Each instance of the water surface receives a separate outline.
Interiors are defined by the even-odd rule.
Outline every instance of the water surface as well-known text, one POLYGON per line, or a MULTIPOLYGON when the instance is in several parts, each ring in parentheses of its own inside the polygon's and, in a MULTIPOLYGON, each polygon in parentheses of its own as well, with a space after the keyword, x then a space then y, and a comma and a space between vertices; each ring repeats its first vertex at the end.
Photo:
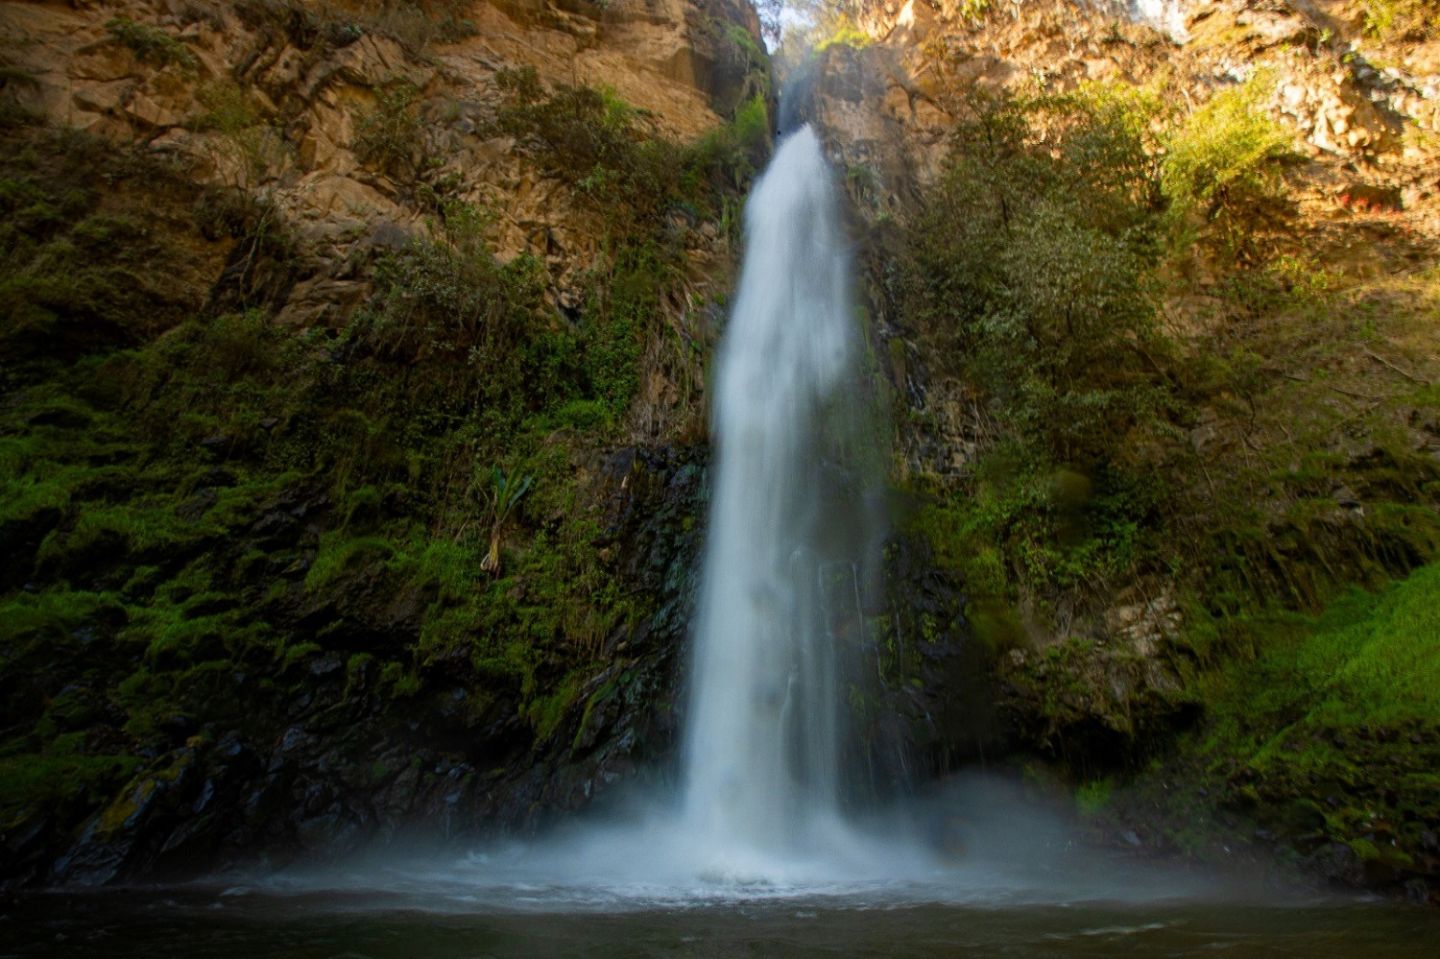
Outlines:
POLYGON ((546 907, 542 889, 528 901, 520 890, 509 905, 477 904, 467 911, 451 900, 437 910, 409 895, 390 892, 285 893, 189 888, 38 896, 6 902, 0 926, 0 956, 126 956, 191 959, 270 956, 427 959, 433 957, 568 956, 929 956, 962 955, 1015 957, 1190 956, 1431 957, 1440 938, 1440 917, 1424 908, 1372 901, 1318 899, 1290 905, 1192 901, 1027 903, 1009 905, 918 902, 872 894, 744 898, 667 906, 554 911, 546 907))

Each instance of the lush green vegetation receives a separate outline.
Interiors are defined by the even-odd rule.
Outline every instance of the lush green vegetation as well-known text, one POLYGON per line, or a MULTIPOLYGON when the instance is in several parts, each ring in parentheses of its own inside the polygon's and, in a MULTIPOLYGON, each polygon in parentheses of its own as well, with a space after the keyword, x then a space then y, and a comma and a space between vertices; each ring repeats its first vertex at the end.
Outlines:
POLYGON ((1164 354, 1152 275, 1160 255, 1164 212, 1157 173, 1145 147, 1151 105, 1099 90, 1035 103, 987 103, 956 132, 954 159, 922 222, 912 231, 914 263, 905 296, 917 327, 933 332, 935 355, 945 371, 975 385, 981 399, 974 426, 984 440, 983 455, 968 472, 963 495, 949 496, 941 479, 918 477, 933 496, 915 520, 939 545, 940 556, 962 567, 984 602, 1012 594, 1016 584, 1071 589, 1133 565, 1139 529, 1154 518, 1155 491, 1142 473, 1125 469, 1125 449, 1116 441, 1163 410, 1166 383, 1155 375, 1155 357, 1164 354), (1053 123, 1063 131, 1058 151, 1031 146, 1031 124, 1053 123))
POLYGON ((1365 27, 1368 32, 1382 38, 1411 39, 1434 38, 1440 31, 1440 13, 1428 0, 1364 0, 1365 27))
POLYGON ((241 0, 236 6, 241 15, 252 21, 279 25, 305 48, 318 41, 338 45, 349 43, 368 33, 386 37, 397 42, 410 54, 423 54, 431 45, 455 42, 475 34, 476 26, 465 14, 471 11, 462 0, 306 0, 241 0))
POLYGON ((1287 740, 1307 741, 1317 748, 1338 752, 1327 731, 1353 732, 1365 726, 1436 725, 1440 717, 1440 672, 1440 567, 1431 565, 1373 594, 1354 590, 1332 604, 1318 617, 1276 613, 1261 629, 1266 641, 1257 651, 1256 662, 1225 675, 1213 699, 1217 720, 1211 734, 1214 745, 1227 751, 1242 750, 1255 762, 1307 762, 1302 750, 1285 748, 1287 740))
MULTIPOLYGON (((926 497, 914 519, 989 603, 1038 602, 1041 610, 1067 609, 1083 632, 1085 598, 1147 573, 1193 585, 1210 615, 1221 617, 1274 600, 1313 610, 1343 585, 1405 572, 1436 549, 1435 468, 1406 448, 1389 411, 1429 402, 1404 381, 1359 414, 1321 399, 1326 392, 1345 396, 1343 357, 1377 332, 1355 321, 1355 304, 1375 310, 1374 291, 1348 285, 1283 247, 1285 139, 1259 109, 1264 77, 1216 95, 1189 116, 1176 114, 1159 91, 1089 85, 1067 95, 985 103, 957 130, 952 163, 911 236, 912 268, 903 294, 940 374, 968 383, 972 404, 966 428, 976 440, 977 457, 958 478, 915 476, 926 497), (1335 449, 1341 424, 1367 431, 1374 452, 1358 460, 1335 449), (1350 523, 1332 493, 1343 484, 1367 490, 1365 521, 1350 523), (1167 305, 1201 296, 1205 306, 1178 324, 1167 315, 1167 305), (1296 544, 1275 550, 1276 537, 1296 544)), ((1386 319, 1388 333, 1403 334, 1433 301, 1433 290, 1416 295, 1386 319)), ((923 412, 909 428, 929 429, 923 412)))
MULTIPOLYGON (((317 659, 343 656, 347 696, 387 696, 402 712, 430 675, 467 676, 475 722, 506 705, 543 744, 574 705, 601 644, 651 617, 658 599, 629 591, 595 503, 592 471, 602 449, 626 443, 642 373, 656 342, 673 342, 662 301, 682 281, 689 224, 731 229, 734 208, 769 136, 763 100, 742 105, 735 123, 688 147, 656 138, 641 113, 600 90, 543 90, 532 76, 516 75, 500 122, 547 168, 575 186, 606 228, 606 255, 591 277, 591 297, 569 316, 547 304, 545 266, 527 255, 500 262, 486 241, 487 215, 428 183, 406 137, 418 108, 409 88, 382 90, 376 114, 359 128, 362 156, 397 179, 433 221, 428 234, 357 260, 373 292, 341 329, 291 330, 275 323, 273 289, 255 279, 291 270, 296 246, 273 209, 239 191, 200 191, 184 174, 69 133, 20 128, 0 149, 0 341, 6 354, 0 422, 0 526, 8 551, 0 571, 1 828, 65 797, 77 818, 184 743, 280 722, 317 659)), ((223 133, 244 153, 252 133, 266 129, 242 87, 224 80, 205 88, 198 128, 223 133)), ((675 363, 699 369, 692 345, 675 363)))
MULTIPOLYGON (((972 97, 973 115, 957 129, 947 172, 908 237, 911 267, 900 288, 933 378, 963 383, 959 414, 912 410, 906 431, 961 430, 973 451, 964 463, 911 476, 917 504, 908 522, 968 584, 973 628, 995 648, 1028 650, 1002 668, 1034 743, 1057 754, 1082 781, 1078 804, 1100 822, 1117 806, 1189 850, 1199 848, 1214 807, 1193 797, 1202 786, 1305 854, 1343 842, 1367 871, 1423 869, 1423 837, 1435 829, 1437 686, 1436 554, 1440 551, 1440 469, 1427 451, 1437 400, 1423 373, 1440 287, 1433 269, 1377 280, 1345 259, 1344 242, 1306 225, 1287 200, 1292 161, 1286 136, 1263 112, 1268 80, 1261 75, 1184 112, 1161 90, 1089 84, 1067 94, 998 101, 972 97), (1122 629, 1108 619, 1123 602, 1157 613, 1122 629), (1037 631, 1060 639, 1043 650, 1029 649, 1037 631)), ((1386 241, 1408 250, 1405 234, 1385 233, 1386 241)))
POLYGON ((843 46, 859 49, 866 47, 872 42, 871 37, 856 25, 850 17, 842 14, 834 17, 832 22, 822 24, 818 23, 815 28, 816 38, 812 45, 816 53, 821 53, 834 46, 843 46))
MULTIPOLYGON (((1185 240, 1203 232, 1223 246, 1225 252, 1237 257, 1259 255, 1254 245, 1266 228, 1282 222, 1289 208, 1283 187, 1283 164, 1291 157, 1290 137, 1267 116, 1263 105, 1272 85, 1263 74, 1240 86, 1220 91, 1169 130, 1160 144, 1159 179, 1171 219, 1185 240)), ((1156 105, 1131 120, 1139 123, 1159 111, 1156 105)))
MULTIPOLYGON (((1275 611, 1247 617, 1246 633, 1256 644, 1253 657, 1207 674, 1201 686, 1209 720, 1198 732, 1182 740, 1174 757, 1156 766, 1154 781, 1185 778, 1272 833, 1287 836, 1301 856, 1321 852, 1341 843, 1350 852, 1350 877, 1382 881, 1433 868, 1433 832, 1440 817, 1435 798, 1440 795, 1440 651, 1440 567, 1431 565, 1374 593, 1352 590, 1317 616, 1275 611)), ((1198 826, 1191 789, 1184 798, 1167 796, 1146 779, 1140 785, 1172 830, 1171 838, 1183 848, 1202 849, 1207 838, 1198 826)))
POLYGON ((135 22, 126 18, 114 18, 106 24, 107 30, 116 41, 132 50, 140 59, 161 66, 175 65, 193 70, 198 63, 184 44, 159 28, 135 22))

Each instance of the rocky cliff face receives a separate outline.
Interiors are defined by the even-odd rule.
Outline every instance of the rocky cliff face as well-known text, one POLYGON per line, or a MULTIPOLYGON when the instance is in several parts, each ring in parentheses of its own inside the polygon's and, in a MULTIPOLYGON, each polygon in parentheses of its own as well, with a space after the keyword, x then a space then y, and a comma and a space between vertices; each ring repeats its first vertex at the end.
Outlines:
POLYGON ((4 218, 4 442, 3 787, 0 797, 6 883, 102 882, 141 875, 185 874, 237 859, 335 853, 400 832, 423 839, 531 827, 668 755, 703 498, 703 366, 733 274, 737 206, 768 141, 768 70, 752 9, 737 0, 574 2, 0 3, 4 218))
MULTIPOLYGON (((1194 852, 1202 844, 1156 796, 1196 791, 1178 818, 1226 819, 1232 831, 1295 843, 1297 859, 1349 882, 1433 875, 1434 808, 1414 793, 1377 799, 1358 781, 1330 795, 1333 813, 1302 838, 1281 811, 1306 793, 1304 774, 1278 770, 1215 731, 1231 721, 1214 679, 1229 663, 1288 649, 1294 634, 1262 624, 1265 609, 1316 610, 1345 585, 1403 575, 1435 553, 1433 483, 1440 446, 1433 424, 1435 265, 1440 235, 1440 96, 1435 25, 1403 5, 1235 2, 1158 4, 915 2, 869 4, 856 19, 864 38, 832 43, 803 68, 814 75, 810 115, 822 128, 862 220, 871 323, 895 398, 900 469, 915 498, 905 534, 934 548, 938 568, 959 576, 976 634, 987 640, 1009 747, 1050 757, 1076 779, 1110 786, 1158 754, 1179 753, 1165 780, 1134 778, 1146 800, 1145 844, 1194 852), (1367 805, 1405 822, 1402 855, 1375 854, 1373 825, 1352 810, 1367 805), (1216 161, 1197 208, 1188 171, 1201 152, 1216 161), (1233 202, 1246 163, 1264 189, 1233 202), (1093 378, 1080 372, 1086 349, 1097 349, 1093 378), (1231 379, 1242 352, 1254 378, 1231 379), (1254 776, 1277 783, 1257 800, 1254 776), (1301 462, 1329 464, 1303 480, 1301 462), (1377 22, 1380 6, 1401 18, 1377 22), (1380 320, 1361 333, 1358 316, 1380 320)), ((1311 708, 1295 699, 1290 719, 1249 718, 1314 761, 1293 718, 1311 708)), ((1379 771, 1392 761, 1358 746, 1317 761, 1379 771)))
POLYGON ((1172 94, 1198 104, 1209 92, 1265 71, 1272 80, 1267 108, 1286 121, 1303 153, 1318 164, 1308 170, 1332 201, 1343 193, 1357 166, 1401 195, 1397 204, 1432 236, 1437 228, 1431 135, 1440 129, 1440 47, 1426 32, 1376 35, 1367 25, 1364 4, 1340 1, 1323 3, 1174 3, 1163 17, 1152 19, 1122 3, 1040 3, 999 5, 976 17, 971 4, 875 4, 859 21, 877 42, 860 47, 833 46, 822 119, 852 161, 868 163, 878 175, 898 174, 893 189, 899 190, 907 177, 922 187, 940 172, 943 141, 966 110, 965 95, 976 90, 1066 89, 1087 82, 1145 83, 1165 77, 1172 94))
POLYGON ((428 209, 414 195, 425 188, 496 211, 490 238, 502 259, 526 252, 542 257, 552 273, 552 295, 572 307, 599 252, 602 227, 565 189, 535 172, 510 138, 489 129, 502 94, 495 77, 502 71, 533 67, 543 83, 606 88, 641 112, 650 133, 690 140, 721 124, 742 102, 764 91, 754 15, 745 3, 709 2, 570 4, 564 9, 547 3, 315 4, 197 2, 113 4, 5 3, 0 13, 7 43, 7 92, 12 103, 55 123, 177 160, 203 182, 262 192, 296 235, 302 261, 279 309, 282 323, 340 326, 367 290, 364 279, 344 275, 343 266, 359 248, 423 232, 428 209), (403 98, 403 117, 390 117, 390 130, 366 125, 379 107, 395 108, 403 98))

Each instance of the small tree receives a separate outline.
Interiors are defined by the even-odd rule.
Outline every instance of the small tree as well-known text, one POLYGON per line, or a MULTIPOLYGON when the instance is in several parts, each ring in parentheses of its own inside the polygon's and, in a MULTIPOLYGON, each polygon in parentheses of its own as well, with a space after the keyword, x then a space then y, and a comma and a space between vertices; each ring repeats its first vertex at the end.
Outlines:
POLYGON ((419 112, 420 90, 413 84, 404 80, 391 83, 380 92, 375 109, 359 117, 353 145, 355 155, 365 164, 396 179, 409 178, 417 173, 419 151, 424 145, 424 124, 419 112))
POLYGON ((490 524, 490 536, 488 552, 480 566, 485 572, 498 573, 500 566, 500 545, 505 526, 519 501, 532 486, 533 476, 509 477, 498 467, 492 467, 489 478, 489 489, 484 493, 485 511, 490 524))
POLYGON ((1293 155, 1288 134, 1267 114, 1264 105, 1273 87, 1272 79, 1262 72, 1243 85, 1220 91, 1167 135, 1161 173, 1162 192, 1170 204, 1169 214, 1179 242, 1187 242, 1206 230, 1238 258, 1254 245, 1257 232, 1281 220, 1290 207, 1284 191, 1283 166, 1293 155))

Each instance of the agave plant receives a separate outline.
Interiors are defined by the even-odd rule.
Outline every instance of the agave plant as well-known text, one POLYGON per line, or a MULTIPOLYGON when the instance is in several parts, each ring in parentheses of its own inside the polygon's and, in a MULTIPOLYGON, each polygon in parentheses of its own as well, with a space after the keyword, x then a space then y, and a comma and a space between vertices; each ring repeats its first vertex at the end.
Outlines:
POLYGON ((508 476, 498 467, 491 467, 489 488, 485 495, 486 512, 490 523, 490 538, 488 551, 480 566, 486 572, 498 573, 500 566, 500 545, 505 526, 519 501, 530 488, 534 477, 527 475, 518 477, 508 476))

